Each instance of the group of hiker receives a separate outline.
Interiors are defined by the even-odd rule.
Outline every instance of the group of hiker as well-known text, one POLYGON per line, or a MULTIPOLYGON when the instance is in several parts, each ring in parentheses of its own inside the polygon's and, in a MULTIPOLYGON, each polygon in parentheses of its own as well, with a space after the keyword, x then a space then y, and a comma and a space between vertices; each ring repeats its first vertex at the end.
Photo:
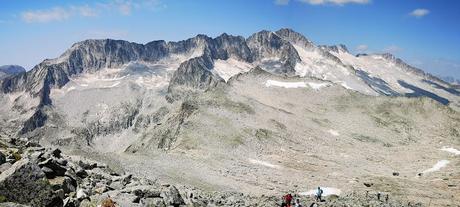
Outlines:
MULTIPOLYGON (((282 202, 281 207, 303 207, 303 205, 301 203, 299 198, 296 198, 293 203, 294 196, 293 198, 292 194, 288 193, 282 197, 282 202)), ((318 187, 315 193, 315 201, 318 202, 322 202, 322 198, 323 190, 319 187, 318 187)))

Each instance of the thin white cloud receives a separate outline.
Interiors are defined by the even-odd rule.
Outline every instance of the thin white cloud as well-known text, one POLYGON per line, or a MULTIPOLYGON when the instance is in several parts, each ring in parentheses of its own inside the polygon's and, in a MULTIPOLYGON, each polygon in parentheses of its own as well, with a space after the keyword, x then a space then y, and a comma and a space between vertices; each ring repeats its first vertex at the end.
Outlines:
POLYGON ((386 47, 383 50, 383 52, 388 53, 393 53, 391 54, 397 53, 403 50, 400 47, 396 45, 391 45, 386 47))
POLYGON ((98 14, 95 8, 90 7, 89 5, 84 5, 86 6, 79 6, 81 7, 75 6, 70 7, 77 12, 78 12, 78 14, 84 17, 91 17, 98 16, 98 14))
POLYGON ((289 4, 289 0, 275 0, 275 4, 280 5, 288 5, 289 4))
POLYGON ((119 6, 119 10, 121 14, 126 15, 130 15, 131 13, 132 8, 130 4, 122 4, 120 5, 119 6))
POLYGON ((148 10, 154 10, 158 8, 165 7, 161 2, 160 0, 136 0, 138 1, 130 0, 113 0, 107 3, 100 3, 99 5, 110 10, 113 10, 120 13, 121 14, 126 16, 131 15, 131 13, 135 10, 147 9, 148 10))
POLYGON ((60 7, 56 7, 48 10, 43 10, 27 11, 22 13, 21 16, 24 21, 28 23, 36 23, 34 22, 42 23, 54 21, 62 21, 67 19, 72 15, 65 9, 60 7))
POLYGON ((369 48, 368 45, 360 44, 362 45, 358 45, 356 48, 356 51, 360 53, 366 52, 368 49, 369 48))
POLYGON ((354 4, 366 4, 370 3, 370 0, 299 0, 299 1, 307 3, 313 5, 319 5, 330 4, 337 5, 354 4))
POLYGON ((431 12, 427 9, 417 8, 419 9, 416 9, 409 13, 409 15, 414 16, 412 17, 420 18, 425 16, 429 14, 431 12))
POLYGON ((21 16, 22 20, 28 23, 44 23, 56 21, 63 21, 68 19, 71 17, 93 17, 98 16, 102 13, 113 12, 126 16, 131 14, 135 10, 139 10, 144 9, 153 10, 157 8, 164 8, 165 6, 160 3, 160 0, 140 0, 136 1, 132 0, 111 0, 103 2, 97 2, 90 5, 77 6, 73 5, 65 7, 55 7, 50 9, 40 10, 33 10, 22 12, 20 16, 21 16))

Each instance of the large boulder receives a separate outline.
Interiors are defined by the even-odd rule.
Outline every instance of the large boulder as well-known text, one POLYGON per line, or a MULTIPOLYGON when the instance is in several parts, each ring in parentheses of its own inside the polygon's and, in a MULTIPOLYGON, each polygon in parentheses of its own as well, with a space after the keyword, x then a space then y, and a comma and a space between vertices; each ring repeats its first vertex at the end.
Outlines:
POLYGON ((162 198, 158 198, 154 197, 155 198, 144 198, 140 200, 140 205, 143 207, 166 207, 166 205, 163 199, 162 198))
POLYGON ((50 178, 54 178, 57 176, 64 176, 66 171, 67 171, 66 167, 59 164, 55 159, 50 158, 40 163, 39 162, 39 167, 41 167, 47 178, 52 179, 50 178))
POLYGON ((172 186, 169 186, 162 190, 161 195, 161 196, 167 205, 176 206, 185 205, 185 203, 179 192, 176 187, 172 186))
POLYGON ((38 166, 27 159, 21 159, 14 164, 0 175, 0 195, 5 197, 6 201, 35 206, 57 206, 62 201, 59 197, 55 195, 45 175, 38 166))
POLYGON ((77 182, 71 178, 66 176, 61 176, 63 177, 58 177, 51 179, 49 179, 49 182, 53 189, 53 190, 57 190, 61 189, 67 194, 71 192, 75 192, 77 187, 77 182))

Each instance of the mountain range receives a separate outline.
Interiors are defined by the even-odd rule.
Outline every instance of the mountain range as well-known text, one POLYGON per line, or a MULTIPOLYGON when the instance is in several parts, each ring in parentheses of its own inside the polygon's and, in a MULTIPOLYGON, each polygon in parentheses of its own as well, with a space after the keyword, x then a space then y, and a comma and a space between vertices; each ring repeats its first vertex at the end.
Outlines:
MULTIPOLYGON (((460 89, 434 76, 408 64, 391 54, 351 54, 345 45, 324 46, 315 44, 301 34, 290 29, 281 29, 277 31, 260 31, 246 38, 224 34, 214 38, 202 34, 179 42, 154 41, 144 44, 112 39, 86 40, 73 45, 58 58, 45 60, 29 71, 5 76, 0 81, 0 137, 26 139, 47 146, 59 146, 68 153, 88 157, 112 164, 116 168, 141 176, 165 179, 174 183, 183 183, 203 189, 261 194, 272 194, 282 192, 293 186, 300 192, 305 185, 334 185, 338 188, 364 191, 368 188, 381 191, 403 188, 418 199, 437 191, 437 205, 447 205, 451 201, 460 201, 458 196, 451 198, 458 190, 442 186, 434 187, 424 192, 418 191, 432 184, 413 177, 432 162, 445 156, 438 150, 445 145, 452 146, 460 145, 460 115, 460 89), (400 180, 395 181, 391 171, 398 171, 400 180), (364 187, 361 182, 374 182, 374 187, 364 187), (386 189, 386 183, 391 183, 392 188, 386 189), (303 177, 306 172, 312 177, 303 177)), ((458 174, 458 170, 449 168, 446 173, 458 174)), ((458 176, 448 176, 451 182, 458 181, 458 176)), ((398 196, 405 197, 401 192, 393 192, 398 196)), ((435 174, 428 178, 443 178, 435 174)))
MULTIPOLYGON (((41 106, 51 105, 50 90, 63 87, 74 77, 84 74, 92 74, 105 69, 118 68, 134 63, 139 65, 160 64, 174 71, 169 81, 168 97, 173 99, 180 93, 176 90, 188 89, 202 90, 220 83, 225 83, 229 78, 258 66, 267 72, 291 76, 312 77, 337 84, 349 89, 368 95, 407 96, 413 97, 428 96, 445 105, 451 104, 455 108, 459 107, 458 97, 460 92, 448 83, 408 64, 390 54, 360 54, 356 56, 349 53, 345 45, 331 46, 317 46, 302 35, 290 29, 282 29, 276 32, 264 31, 258 32, 246 39, 240 36, 232 36, 225 33, 215 38, 200 35, 183 41, 176 42, 154 41, 144 45, 120 40, 87 40, 75 44, 58 58, 45 60, 27 73, 21 73, 15 76, 4 78, 1 89, 3 93, 26 92, 32 96, 40 99, 34 115, 38 116, 41 106)), ((21 132, 28 132, 44 124, 39 120, 24 127, 21 132)), ((12 73, 19 72, 11 70, 12 73)))

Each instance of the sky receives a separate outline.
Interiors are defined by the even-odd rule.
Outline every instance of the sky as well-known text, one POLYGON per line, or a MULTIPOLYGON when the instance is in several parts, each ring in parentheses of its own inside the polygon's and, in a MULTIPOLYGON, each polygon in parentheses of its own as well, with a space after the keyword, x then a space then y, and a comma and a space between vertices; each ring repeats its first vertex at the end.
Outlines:
POLYGON ((30 69, 45 59, 57 57, 70 47, 73 43, 87 39, 121 39, 139 43, 145 43, 155 40, 177 41, 189 38, 199 34, 205 34, 212 37, 225 33, 247 37, 261 30, 277 30, 281 28, 290 28, 301 33, 316 44, 323 45, 345 44, 352 53, 378 53, 389 52, 409 63, 435 75, 450 76, 460 79, 460 1, 456 0, 83 0, 79 1, 75 0, 0 0, 0 65, 15 64, 30 69))

